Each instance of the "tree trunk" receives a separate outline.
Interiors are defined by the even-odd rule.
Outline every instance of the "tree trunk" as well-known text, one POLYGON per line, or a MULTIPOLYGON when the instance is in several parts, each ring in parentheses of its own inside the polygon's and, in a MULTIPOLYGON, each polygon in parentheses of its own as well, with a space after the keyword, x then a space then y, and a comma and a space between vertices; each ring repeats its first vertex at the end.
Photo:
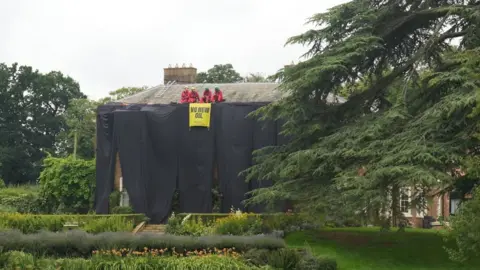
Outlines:
POLYGON ((76 130, 74 133, 74 145, 73 154, 73 158, 76 159, 77 151, 78 139, 78 135, 76 130))
POLYGON ((400 209, 399 208, 400 189, 399 188, 396 184, 392 188, 392 194, 391 209, 392 213, 391 220, 392 226, 394 227, 398 226, 398 218, 400 209))

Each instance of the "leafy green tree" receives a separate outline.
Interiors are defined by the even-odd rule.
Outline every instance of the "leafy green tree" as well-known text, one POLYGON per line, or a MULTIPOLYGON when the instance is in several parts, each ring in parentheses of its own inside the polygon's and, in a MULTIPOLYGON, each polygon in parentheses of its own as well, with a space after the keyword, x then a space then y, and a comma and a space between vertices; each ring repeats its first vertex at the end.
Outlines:
POLYGON ((75 159, 71 156, 66 158, 57 158, 50 156, 44 159, 44 168, 39 177, 40 191, 41 198, 44 204, 44 208, 49 212, 74 213, 87 213, 93 207, 95 184, 95 159, 87 160, 79 159, 75 159))
POLYGON ((197 74, 196 83, 233 83, 238 82, 243 80, 243 79, 238 72, 237 73, 231 64, 218 64, 220 65, 215 65, 205 73, 206 72, 201 72, 197 74))
POLYGON ((70 99, 86 97, 80 90, 79 84, 71 78, 59 72, 52 72, 44 74, 27 66, 20 66, 16 63, 9 66, 0 63, 0 177, 4 179, 7 184, 16 184, 35 181, 39 174, 41 167, 41 161, 44 157, 45 151, 54 152, 56 139, 59 134, 67 127, 63 115, 68 106, 70 99))
POLYGON ((260 73, 251 73, 243 79, 245 80, 243 81, 247 82, 258 83, 273 82, 273 79, 260 73))
POLYGON ((60 155, 65 157, 69 155, 73 155, 73 158, 80 157, 86 159, 94 158, 95 154, 94 147, 94 143, 96 127, 95 124, 96 110, 98 103, 94 101, 86 99, 72 99, 64 116, 68 127, 59 137, 57 141, 57 148, 60 155))
POLYGON ((270 179, 274 181, 273 187, 253 191, 248 203, 268 202, 277 199, 288 199, 294 201, 298 207, 331 215, 359 213, 379 217, 380 213, 390 212, 395 226, 401 216, 398 199, 403 188, 411 188, 413 203, 419 207, 424 205, 424 194, 434 187, 449 188, 456 178, 456 169, 468 166, 465 156, 476 155, 477 139, 473 136, 479 116, 472 114, 479 86, 480 58, 478 37, 480 6, 473 1, 391 1, 353 0, 312 17, 310 21, 316 28, 289 39, 287 44, 305 44, 310 45, 303 62, 279 71, 275 78, 282 81, 280 89, 289 93, 288 97, 258 110, 256 114, 272 119, 284 119, 284 133, 290 140, 286 145, 263 149, 255 154, 256 164, 246 171, 248 179, 270 179), (327 97, 350 87, 349 100, 342 104, 327 103, 327 97), (455 38, 459 40, 459 46, 454 47, 450 41, 455 38))

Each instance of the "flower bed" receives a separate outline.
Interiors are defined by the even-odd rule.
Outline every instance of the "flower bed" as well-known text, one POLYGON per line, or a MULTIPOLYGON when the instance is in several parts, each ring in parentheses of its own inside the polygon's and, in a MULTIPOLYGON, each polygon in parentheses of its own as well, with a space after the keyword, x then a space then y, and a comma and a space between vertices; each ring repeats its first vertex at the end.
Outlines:
POLYGON ((140 269, 173 269, 198 270, 207 269, 211 270, 236 269, 260 269, 240 259, 227 256, 218 256, 190 257, 181 258, 171 257, 127 257, 95 256, 89 259, 79 258, 69 258, 59 259, 36 257, 32 255, 21 252, 13 252, 2 255, 0 262, 1 269, 63 269, 67 270, 74 269, 140 269))
POLYGON ((68 256, 77 256, 86 257, 91 256, 92 252, 96 250, 108 250, 126 248, 137 251, 141 251, 145 248, 154 249, 170 249, 174 248, 179 252, 183 252, 215 248, 220 249, 227 248, 235 248, 239 253, 253 248, 266 249, 274 249, 286 247, 283 240, 270 237, 256 236, 215 236, 195 237, 167 235, 149 234, 134 235, 130 233, 114 232, 110 233, 90 234, 80 231, 75 231, 55 233, 49 232, 43 232, 36 234, 23 234, 19 232, 9 231, 7 232, 0 232, 0 246, 3 252, 10 251, 22 251, 37 255, 68 256))

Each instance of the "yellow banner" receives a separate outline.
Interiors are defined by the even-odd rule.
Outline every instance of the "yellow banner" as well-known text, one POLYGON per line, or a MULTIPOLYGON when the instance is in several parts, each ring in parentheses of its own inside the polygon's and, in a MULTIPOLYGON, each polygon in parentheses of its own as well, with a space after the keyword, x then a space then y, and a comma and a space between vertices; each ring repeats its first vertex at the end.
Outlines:
POLYGON ((205 127, 209 128, 210 126, 211 112, 211 103, 190 103, 189 106, 189 126, 192 127, 205 127))

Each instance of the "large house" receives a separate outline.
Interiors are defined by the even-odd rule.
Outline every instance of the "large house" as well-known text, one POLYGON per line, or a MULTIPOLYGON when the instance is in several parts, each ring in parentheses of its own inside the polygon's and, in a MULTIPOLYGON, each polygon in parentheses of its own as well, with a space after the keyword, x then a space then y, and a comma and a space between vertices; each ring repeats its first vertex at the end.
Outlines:
MULTIPOLYGON (((277 90, 278 83, 245 83, 211 84, 195 83, 196 69, 192 67, 169 67, 164 70, 164 83, 118 101, 118 103, 112 104, 99 108, 98 119, 97 144, 104 144, 102 148, 108 148, 97 159, 97 185, 101 190, 97 190, 97 212, 105 213, 106 209, 103 203, 112 188, 121 189, 127 185, 123 182, 125 178, 121 164, 126 165, 120 159, 112 134, 115 130, 112 119, 114 114, 123 115, 125 111, 140 111, 159 106, 171 105, 178 102, 185 86, 196 87, 202 93, 205 87, 213 88, 217 86, 222 90, 229 108, 244 108, 253 104, 257 107, 278 100, 282 98, 282 92, 277 90), (113 185, 108 185, 109 179, 113 179, 113 185), (112 171, 109 176, 108 170, 112 171), (106 143, 111 145, 106 147, 106 143), (106 136, 103 131, 107 132, 106 136)), ((427 198, 428 206, 427 210, 419 211, 413 207, 409 207, 411 198, 407 192, 400 197, 400 207, 404 215, 409 219, 411 224, 416 227, 423 227, 425 217, 429 216, 435 219, 446 218, 455 213, 460 199, 448 194, 442 195, 432 194, 427 198)), ((347 100, 339 97, 329 96, 328 101, 332 103, 342 103, 347 100)), ((219 166, 210 164, 213 168, 212 178, 219 179, 219 166)), ((281 138, 277 138, 279 126, 275 125, 273 133, 275 138, 273 143, 280 143, 281 138)), ((249 166, 249 162, 234 168, 233 175, 249 166)), ((232 113, 232 121, 239 121, 242 119, 236 118, 232 113)), ((131 129, 137 128, 132 124, 131 129)), ((229 134, 230 137, 236 134, 229 134)), ((252 146, 259 147, 263 145, 252 146)), ((245 156, 247 160, 250 158, 245 156)))

